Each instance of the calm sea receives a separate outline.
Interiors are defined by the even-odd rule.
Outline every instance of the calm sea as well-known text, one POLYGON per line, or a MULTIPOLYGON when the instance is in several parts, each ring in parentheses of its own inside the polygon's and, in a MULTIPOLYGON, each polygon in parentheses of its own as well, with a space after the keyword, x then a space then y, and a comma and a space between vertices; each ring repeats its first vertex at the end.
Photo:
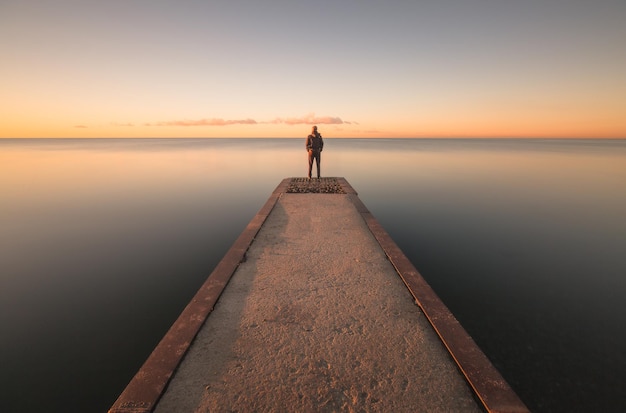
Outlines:
MULTIPOLYGON (((55 140, 0 140, 0 412, 106 412, 210 272, 283 178, 306 175, 305 139, 133 139, 55 140)), ((322 176, 345 176, 366 204, 533 412, 626 411, 626 140, 372 140, 326 139, 322 162, 322 176)))

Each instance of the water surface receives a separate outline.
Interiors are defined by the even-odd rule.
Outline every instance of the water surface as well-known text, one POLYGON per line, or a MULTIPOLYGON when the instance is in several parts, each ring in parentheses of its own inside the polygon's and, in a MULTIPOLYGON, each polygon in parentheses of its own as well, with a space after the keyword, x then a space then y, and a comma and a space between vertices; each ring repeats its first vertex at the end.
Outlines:
MULTIPOLYGON (((106 411, 238 235, 284 177, 306 175, 305 139, 140 139, 56 140, 0 140, 0 332, 0 412, 106 411)), ((323 176, 345 176, 366 204, 513 387, 533 411, 625 411, 626 359, 626 140, 369 140, 327 139, 322 161, 323 176)))

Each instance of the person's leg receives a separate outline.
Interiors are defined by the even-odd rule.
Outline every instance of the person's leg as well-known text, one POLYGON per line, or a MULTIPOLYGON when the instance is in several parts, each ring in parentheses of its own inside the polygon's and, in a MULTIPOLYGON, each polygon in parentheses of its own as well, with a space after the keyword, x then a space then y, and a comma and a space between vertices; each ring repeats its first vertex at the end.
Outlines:
POLYGON ((314 157, 312 152, 309 152, 308 155, 308 178, 311 178, 312 172, 313 161, 313 157, 314 157))
POLYGON ((321 152, 318 152, 316 156, 317 175, 317 178, 320 178, 321 174, 320 170, 321 156, 321 152))

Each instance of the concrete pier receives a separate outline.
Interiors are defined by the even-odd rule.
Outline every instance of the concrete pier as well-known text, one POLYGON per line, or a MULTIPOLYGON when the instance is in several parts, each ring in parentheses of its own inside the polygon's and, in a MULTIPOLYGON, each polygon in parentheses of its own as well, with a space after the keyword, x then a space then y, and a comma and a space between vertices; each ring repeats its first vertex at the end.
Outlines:
POLYGON ((333 412, 337 411, 520 412, 528 410, 371 214, 344 178, 301 179, 290 178, 283 180, 225 256, 113 406, 109 412, 217 412, 224 411, 333 412))

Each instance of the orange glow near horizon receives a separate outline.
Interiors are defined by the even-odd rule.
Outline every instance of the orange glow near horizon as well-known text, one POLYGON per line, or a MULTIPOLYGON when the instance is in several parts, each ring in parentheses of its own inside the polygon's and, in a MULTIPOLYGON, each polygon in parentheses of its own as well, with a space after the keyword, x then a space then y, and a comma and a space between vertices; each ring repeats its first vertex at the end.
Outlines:
MULTIPOLYGON (((487 120, 483 118, 456 118, 451 116, 449 120, 435 119, 418 122, 393 122, 389 125, 381 122, 368 129, 362 125, 332 124, 318 124, 323 135, 328 138, 616 138, 626 139, 626 125, 616 119, 566 118, 556 121, 548 119, 537 119, 533 122, 498 120, 487 120)), ((280 138, 303 137, 309 133, 311 124, 294 125, 268 125, 264 124, 248 125, 204 126, 155 126, 124 124, 95 124, 86 122, 68 126, 59 121, 52 120, 46 123, 33 121, 26 124, 15 122, 2 122, 0 138, 193 138, 202 138, 273 137, 280 138)))
POLYGON ((472 106, 462 101, 455 102, 450 98, 450 104, 443 108, 435 105, 411 108, 395 106, 386 112, 380 111, 374 116, 365 114, 363 119, 357 113, 344 117, 309 114, 298 117, 269 117, 265 119, 242 116, 227 118, 213 118, 173 116, 159 119, 147 119, 150 113, 137 115, 137 120, 126 116, 116 119, 119 114, 111 112, 110 107, 115 105, 100 103, 91 109, 88 104, 75 110, 66 103, 55 108, 45 105, 28 105, 32 110, 20 106, 20 102, 3 110, 6 115, 0 119, 0 138, 170 138, 183 137, 196 138, 275 137, 282 138, 307 136, 312 124, 317 124, 324 136, 331 138, 472 138, 476 137, 557 138, 626 138, 626 117, 617 102, 598 107, 573 103, 553 104, 551 109, 547 103, 526 106, 509 104, 501 107, 494 103, 472 106))

